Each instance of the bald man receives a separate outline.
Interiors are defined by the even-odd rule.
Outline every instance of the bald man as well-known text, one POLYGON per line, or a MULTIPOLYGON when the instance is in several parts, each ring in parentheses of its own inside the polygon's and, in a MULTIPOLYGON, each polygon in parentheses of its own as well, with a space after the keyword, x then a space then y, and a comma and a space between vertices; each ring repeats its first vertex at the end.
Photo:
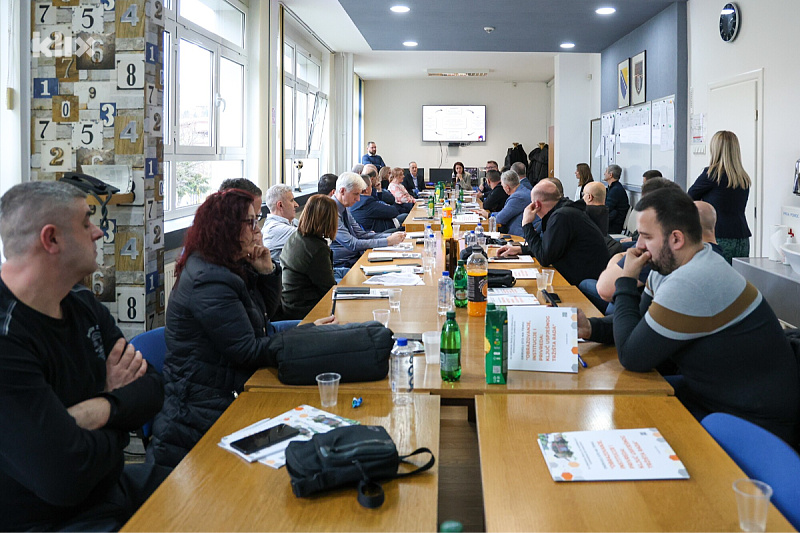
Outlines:
POLYGON ((716 241, 715 228, 717 220, 717 216, 715 208, 709 203, 702 201, 694 201, 695 204, 698 210, 702 229, 702 241, 709 244, 714 251, 724 257, 724 253, 722 249, 716 241))
POLYGON ((582 198, 586 205, 586 212, 599 228, 604 235, 608 235, 608 210, 605 205, 606 191, 606 187, 600 182, 593 181, 588 183, 584 186, 582 198))
POLYGON ((531 190, 531 204, 525 208, 522 219, 523 231, 528 246, 503 246, 498 251, 498 255, 511 256, 523 253, 532 255, 544 266, 553 265, 571 285, 577 285, 585 279, 596 279, 604 269, 610 256, 602 233, 586 213, 582 203, 576 203, 562 196, 554 183, 543 179, 531 190), (533 220, 537 215, 542 219, 541 232, 534 229, 533 220))

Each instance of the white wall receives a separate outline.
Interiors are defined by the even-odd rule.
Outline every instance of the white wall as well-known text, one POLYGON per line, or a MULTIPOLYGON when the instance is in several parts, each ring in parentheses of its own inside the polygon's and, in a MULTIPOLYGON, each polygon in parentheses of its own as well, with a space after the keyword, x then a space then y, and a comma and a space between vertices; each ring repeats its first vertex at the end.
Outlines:
POLYGON ((600 84, 601 58, 600 54, 558 54, 555 59, 554 108, 554 146, 549 156, 554 158, 554 175, 562 181, 565 195, 572 198, 577 188, 577 181, 574 176, 576 164, 583 162, 591 165, 590 150, 590 120, 600 117, 601 82, 600 84))
MULTIPOLYGON (((365 143, 372 140, 377 143, 379 153, 388 165, 404 167, 413 159, 425 170, 428 179, 430 168, 451 168, 456 161, 462 161, 466 167, 484 167, 487 160, 496 160, 502 168, 507 150, 515 142, 521 143, 528 154, 540 142, 546 142, 550 102, 549 92, 545 83, 517 83, 515 87, 508 82, 457 80, 425 80, 365 81, 365 143), (486 105, 487 141, 462 147, 449 148, 445 142, 440 149, 439 143, 421 142, 422 129, 421 122, 422 104, 486 105)), ((366 146, 362 146, 360 154, 366 153, 366 146)))
MULTIPOLYGON (((792 195, 794 163, 800 156, 800 104, 800 51, 795 42, 797 0, 738 0, 737 4, 742 12, 742 24, 737 37, 732 43, 723 43, 718 34, 719 14, 723 3, 709 0, 689 0, 688 5, 689 45, 689 86, 694 95, 688 113, 708 113, 708 85, 757 69, 764 69, 763 93, 764 97, 763 128, 763 202, 760 215, 763 223, 762 242, 768 242, 771 225, 780 223, 780 206, 785 205, 800 206, 800 197, 792 195)), ((687 183, 691 185, 707 164, 709 155, 689 153, 687 183)), ((709 138, 714 132, 708 131, 709 138)))

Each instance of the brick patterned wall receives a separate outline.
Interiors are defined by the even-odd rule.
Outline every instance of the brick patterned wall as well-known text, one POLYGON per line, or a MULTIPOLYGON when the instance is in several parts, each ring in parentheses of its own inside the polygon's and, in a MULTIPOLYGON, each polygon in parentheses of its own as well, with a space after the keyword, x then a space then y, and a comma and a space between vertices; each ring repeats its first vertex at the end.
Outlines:
MULTIPOLYGON (((111 311, 127 338, 143 331, 164 325, 164 254, 162 157, 163 153, 163 6, 161 0, 35 0, 31 2, 32 54, 31 66, 32 102, 31 177, 35 180, 54 180, 71 171, 83 172, 105 181, 115 178, 131 193, 120 202, 108 207, 109 229, 98 243, 98 270, 85 282, 111 311)), ((99 224, 100 214, 97 208, 92 220, 99 224)))

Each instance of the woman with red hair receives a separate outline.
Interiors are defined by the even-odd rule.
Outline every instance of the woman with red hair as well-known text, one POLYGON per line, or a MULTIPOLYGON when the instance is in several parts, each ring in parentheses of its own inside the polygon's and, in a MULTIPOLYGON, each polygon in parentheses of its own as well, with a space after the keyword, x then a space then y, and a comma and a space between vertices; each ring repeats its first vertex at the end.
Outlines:
MULTIPOLYGON (((263 244, 251 194, 235 188, 210 195, 196 212, 194 223, 188 230, 182 254, 176 264, 177 282, 170 296, 165 329, 167 351, 164 363, 165 399, 163 408, 154 421, 152 445, 148 447, 148 454, 159 464, 175 467, 243 389, 245 383, 257 368, 277 365, 267 348, 283 330, 297 326, 298 321, 270 322, 269 317, 278 310, 280 303, 281 274, 263 244)), ((335 323, 334 316, 315 321, 315 324, 335 323)))

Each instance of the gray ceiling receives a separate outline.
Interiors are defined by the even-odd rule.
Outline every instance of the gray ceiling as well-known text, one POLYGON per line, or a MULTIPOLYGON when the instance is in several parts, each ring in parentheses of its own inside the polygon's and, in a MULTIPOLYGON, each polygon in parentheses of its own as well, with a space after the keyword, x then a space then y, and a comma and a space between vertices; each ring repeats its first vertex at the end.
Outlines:
POLYGON ((373 51, 387 51, 408 50, 402 43, 407 40, 417 41, 418 45, 414 50, 425 51, 548 52, 564 52, 559 45, 567 40, 576 44, 572 52, 593 53, 600 52, 676 1, 673 0, 392 0, 338 0, 373 51), (594 13, 597 7, 613 6, 618 10, 613 15, 601 16, 594 13), (398 3, 412 8, 410 12, 403 14, 392 13, 389 8, 398 3), (492 26, 496 29, 490 35, 484 31, 484 26, 492 26))

